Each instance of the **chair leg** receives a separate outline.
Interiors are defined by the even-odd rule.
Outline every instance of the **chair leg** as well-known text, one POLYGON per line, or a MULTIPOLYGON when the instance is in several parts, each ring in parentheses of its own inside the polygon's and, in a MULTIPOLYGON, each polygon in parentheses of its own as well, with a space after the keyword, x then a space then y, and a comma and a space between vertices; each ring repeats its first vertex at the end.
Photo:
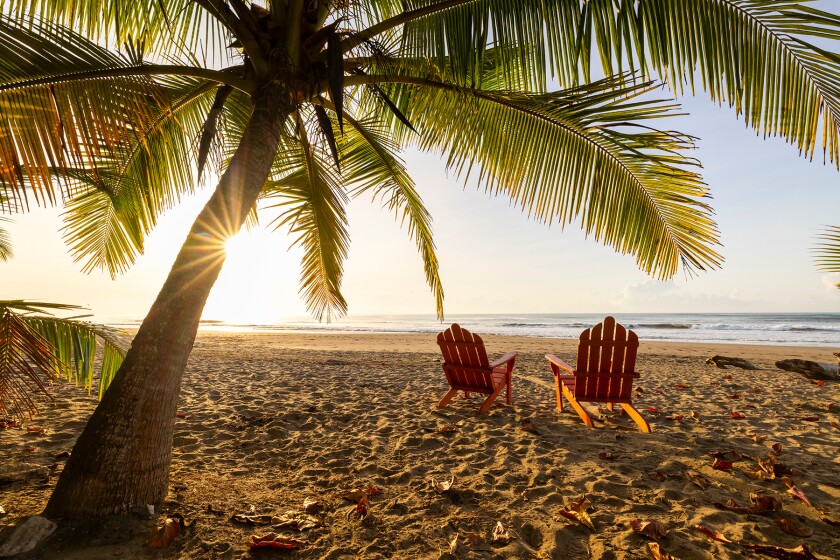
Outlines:
POLYGON ((632 404, 626 403, 620 403, 620 405, 634 421, 640 428, 642 432, 646 433, 650 433, 651 429, 648 423, 641 415, 638 411, 632 404))
POLYGON ((507 385, 503 382, 496 387, 493 393, 488 396, 488 397, 481 406, 479 410, 479 414, 485 414, 489 408, 505 386, 507 385))
POLYGON ((512 376, 509 370, 506 375, 506 381, 507 385, 506 392, 506 401, 508 405, 512 404, 512 376))
POLYGON ((437 405, 437 408, 442 408, 446 406, 452 399, 457 393, 457 389, 450 389, 441 399, 437 405))
POLYGON ((556 391, 557 409, 559 412, 563 412, 563 408, 561 392, 561 386, 563 385, 558 375, 555 374, 555 387, 556 391))
POLYGON ((607 407, 610 412, 614 412, 614 403, 610 403, 612 402, 608 403, 607 402, 607 407))
POLYGON ((563 383, 562 388, 562 392, 574 409, 586 425, 590 428, 594 428, 594 424, 590 416, 575 398, 569 389, 563 383))

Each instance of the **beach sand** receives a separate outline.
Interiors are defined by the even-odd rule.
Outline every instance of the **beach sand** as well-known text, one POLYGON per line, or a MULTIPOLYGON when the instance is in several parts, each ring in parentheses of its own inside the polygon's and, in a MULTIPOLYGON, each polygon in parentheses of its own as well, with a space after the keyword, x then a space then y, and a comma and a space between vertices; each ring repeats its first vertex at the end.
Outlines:
MULTIPOLYGON (((594 430, 587 429, 570 407, 557 413, 552 376, 543 355, 551 352, 574 364, 576 341, 485 336, 491 360, 509 351, 519 351, 513 378, 513 405, 505 405, 503 394, 483 418, 476 414, 482 398, 457 398, 444 410, 434 407, 447 388, 434 335, 200 333, 184 379, 174 439, 174 453, 168 499, 152 516, 116 517, 59 530, 25 559, 240 558, 417 559, 460 558, 651 558, 647 538, 631 529, 632 520, 665 522, 670 532, 658 542, 661 550, 681 559, 754 557, 742 544, 764 544, 792 548, 806 542, 820 558, 840 558, 840 528, 820 519, 840 519, 840 386, 827 382, 822 386, 773 366, 777 359, 800 358, 833 363, 836 349, 641 342, 634 402, 652 425, 653 434, 641 434, 630 419, 602 408, 594 430), (165 550, 151 550, 144 544, 156 523, 175 512, 192 521, 165 550), (779 477, 767 481, 751 477, 768 454, 793 471, 786 474, 814 505, 798 500, 779 477), (782 510, 763 515, 723 510, 713 504, 732 500, 749 507, 751 494, 777 497, 782 510), (273 532, 308 543, 296 551, 248 550, 250 537, 273 532), (281 525, 287 511, 302 510, 306 498, 323 507, 311 520, 323 525, 301 531, 281 525), (594 531, 558 513, 585 494, 594 531), (715 353, 751 360, 760 370, 719 369, 704 362, 715 353), (351 490, 380 489, 368 498, 368 517, 357 519, 354 503, 340 497, 351 490), (732 450, 744 455, 727 470, 715 470, 711 453, 732 450), (814 531, 811 537, 794 537, 774 524, 785 518, 814 531), (724 534, 732 543, 714 542, 695 528, 698 524, 724 534), (437 494, 433 484, 454 478, 451 490, 437 494), (498 522, 513 539, 492 540, 498 522), (236 514, 248 516, 259 524, 230 520, 236 514), (520 429, 527 418, 538 434, 520 429)), ((42 511, 62 466, 58 454, 69 451, 96 402, 75 387, 54 386, 56 400, 26 425, 45 429, 42 434, 14 428, 0 431, 0 504, 7 512, 0 526, 42 511)))

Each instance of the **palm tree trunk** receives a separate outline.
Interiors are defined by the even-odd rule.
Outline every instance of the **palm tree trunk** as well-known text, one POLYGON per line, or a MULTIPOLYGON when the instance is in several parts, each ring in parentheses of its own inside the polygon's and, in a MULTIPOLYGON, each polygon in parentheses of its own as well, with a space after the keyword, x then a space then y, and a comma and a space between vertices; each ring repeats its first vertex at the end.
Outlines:
POLYGON ((290 110, 275 92, 255 100, 255 109, 237 150, 211 198, 198 216, 154 304, 144 320, 118 373, 77 441, 44 512, 46 517, 66 517, 99 516, 162 502, 167 492, 176 409, 182 376, 195 339, 202 310, 225 260, 224 242, 241 228, 268 176, 275 156, 282 124, 290 110))

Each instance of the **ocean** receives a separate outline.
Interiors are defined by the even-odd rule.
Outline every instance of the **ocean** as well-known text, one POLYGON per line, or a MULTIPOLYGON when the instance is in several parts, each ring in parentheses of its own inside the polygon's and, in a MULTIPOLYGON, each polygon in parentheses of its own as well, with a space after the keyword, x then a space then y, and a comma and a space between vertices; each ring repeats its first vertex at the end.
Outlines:
MULTIPOLYGON (((617 321, 634 330, 642 340, 781 345, 826 346, 840 347, 840 313, 684 314, 655 314, 633 313, 614 315, 617 321)), ((577 338, 582 330, 602 320, 604 316, 599 314, 452 314, 442 324, 432 315, 356 315, 321 324, 310 318, 293 318, 274 325, 239 325, 212 321, 202 322, 202 328, 212 330, 385 333, 437 333, 454 321, 476 333, 572 339, 577 338)))

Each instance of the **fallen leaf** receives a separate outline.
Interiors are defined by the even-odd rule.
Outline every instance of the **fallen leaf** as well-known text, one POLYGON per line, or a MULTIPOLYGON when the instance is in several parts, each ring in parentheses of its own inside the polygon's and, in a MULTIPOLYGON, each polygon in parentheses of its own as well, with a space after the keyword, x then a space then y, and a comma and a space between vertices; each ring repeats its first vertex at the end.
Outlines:
POLYGON ((750 509, 740 504, 730 497, 725 503, 715 502, 712 504, 719 508, 741 514, 746 514, 750 513, 750 509))
POLYGON ((743 397, 739 394, 732 394, 734 395, 730 395, 729 398, 734 399, 740 399, 743 397))
POLYGON ((366 491, 361 489, 354 489, 340 495, 340 497, 344 499, 349 501, 358 503, 363 497, 367 496, 366 491))
POLYGON ((632 530, 654 540, 658 540, 666 536, 669 532, 669 528, 666 524, 659 521, 642 522, 637 519, 633 519, 630 523, 632 530))
POLYGON ((305 512, 309 514, 317 513, 323 509, 323 505, 314 498, 308 497, 304 499, 303 506, 305 512))
POLYGON ((272 518, 272 524, 275 528, 291 528, 302 531, 323 526, 321 519, 314 515, 294 510, 288 510, 284 514, 272 518))
POLYGON ((712 468, 716 470, 728 470, 732 468, 734 464, 730 461, 724 460, 718 459, 720 458, 715 458, 713 463, 712 468))
POLYGON ((696 420, 699 421, 701 418, 699 414, 695 411, 691 411, 691 417, 696 420))
POLYGON ((383 492, 380 488, 372 486, 369 486, 365 491, 368 496, 378 495, 383 493, 383 492))
POLYGON ((653 393, 651 394, 658 395, 664 395, 664 392, 660 390, 655 390, 651 392, 653 393))
POLYGON ((652 407, 647 407, 646 411, 655 412, 659 410, 655 407, 651 406, 652 407))
POLYGON ((516 538, 505 528, 503 524, 499 521, 495 526, 492 535, 492 542, 502 542, 507 543, 516 538))
POLYGON ((761 393, 762 391, 762 389, 760 388, 753 388, 752 391, 754 393, 761 393))
POLYGON ((781 501, 773 496, 767 496, 754 494, 750 494, 750 500, 752 504, 750 508, 750 513, 759 514, 759 515, 774 512, 780 510, 782 507, 781 501))
POLYGON ((663 481, 667 479, 667 475, 657 470, 655 471, 649 472, 647 473, 648 477, 655 481, 659 482, 663 481))
POLYGON ((778 443, 776 443, 772 445, 772 449, 775 454, 775 455, 779 456, 782 452, 782 445, 778 443))
POLYGON ((252 535, 249 545, 250 548, 274 548, 290 550, 291 549, 297 549, 309 543, 291 538, 282 536, 275 533, 270 533, 266 535, 260 536, 252 535))
POLYGON ((807 545, 803 544, 794 549, 786 549, 781 547, 766 545, 745 544, 744 547, 759 553, 785 560, 820 560, 807 545))
POLYGON ((30 426, 26 428, 28 433, 42 433, 46 430, 43 429, 45 428, 39 427, 30 426))
POLYGON ((531 433, 538 435, 540 434, 536 427, 533 424, 530 419, 525 419, 521 421, 519 429, 526 432, 531 433))
POLYGON ((809 537, 813 535, 813 530, 808 527, 797 525, 792 519, 785 518, 777 520, 773 523, 786 533, 799 537, 809 537))
POLYGON ((447 481, 438 482, 438 481, 432 478, 432 484, 433 488, 436 493, 441 494, 446 492, 451 489, 454 484, 456 480, 455 474, 447 481))
POLYGON ((239 514, 235 514, 229 519, 236 522, 254 525, 266 525, 271 524, 273 519, 271 515, 253 515, 239 514))
POLYGON ((732 380, 732 375, 730 374, 728 374, 724 376, 724 379, 728 380, 732 380))
POLYGON ((728 539, 720 532, 710 529, 701 525, 695 525, 695 529, 699 531, 711 539, 719 542, 728 543, 733 542, 728 539))
POLYGON ((726 460, 737 461, 743 459, 743 454, 735 450, 728 450, 726 451, 717 451, 706 453, 710 456, 726 460))
POLYGON ((692 471, 687 471, 685 474, 691 483, 703 490, 704 490, 710 485, 710 481, 699 473, 692 471))
POLYGON ((611 452, 603 451, 599 453, 599 458, 603 460, 614 460, 615 456, 611 452))
POLYGON ((676 560, 676 558, 666 553, 660 549, 660 545, 655 542, 651 542, 647 544, 653 560, 676 560))
POLYGON ((438 432, 439 433, 444 434, 453 433, 457 431, 458 430, 454 426, 450 426, 444 425, 443 426, 439 426, 437 430, 438 432))
POLYGON ((813 505, 798 486, 792 481, 786 477, 782 477, 782 480, 788 488, 788 493, 812 507, 814 507, 813 505))
POLYGON ((730 414, 730 417, 733 419, 744 419, 745 417, 744 415, 738 412, 734 411, 733 410, 730 414))
POLYGON ((679 423, 682 421, 683 417, 682 415, 673 415, 675 416, 667 417, 666 418, 666 419, 674 421, 678 423, 679 423))
POLYGON ((747 434, 747 437, 752 439, 756 442, 759 443, 765 440, 766 436, 754 434, 747 434))
POLYGON ((167 518, 163 523, 154 528, 147 542, 147 546, 150 548, 167 548, 171 542, 179 533, 181 525, 176 519, 171 518, 167 518))
POLYGON ((840 520, 833 519, 825 516, 820 516, 820 520, 828 524, 836 527, 840 527, 840 520))
POLYGON ((183 413, 176 413, 176 418, 183 419, 187 418, 185 417, 187 416, 183 413))
POLYGON ((687 389, 691 387, 690 385, 684 384, 675 384, 674 387, 676 388, 683 389, 687 389))
POLYGON ((561 510, 560 509, 559 514, 569 519, 575 520, 584 525, 593 531, 597 530, 596 529, 590 517, 585 511, 591 506, 585 495, 572 502, 561 510))

